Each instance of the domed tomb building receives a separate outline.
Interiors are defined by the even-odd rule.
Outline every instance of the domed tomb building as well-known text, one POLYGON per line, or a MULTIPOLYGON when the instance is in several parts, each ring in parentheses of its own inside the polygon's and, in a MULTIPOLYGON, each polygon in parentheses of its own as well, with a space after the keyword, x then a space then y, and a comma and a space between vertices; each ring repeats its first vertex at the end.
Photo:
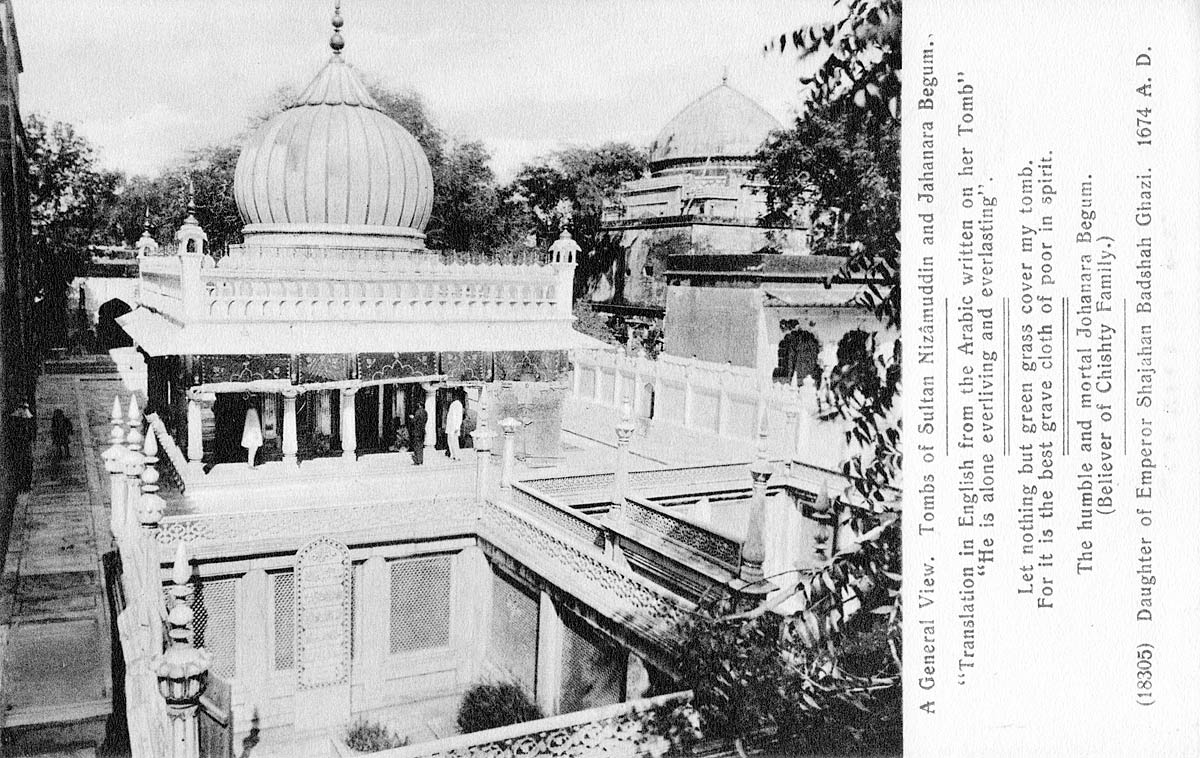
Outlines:
POLYGON ((602 222, 611 242, 619 246, 622 253, 609 276, 594 289, 593 300, 610 304, 604 309, 643 319, 661 318, 666 304, 666 262, 669 255, 700 254, 747 254, 765 249, 794 254, 807 252, 805 229, 763 227, 759 219, 766 213, 765 183, 751 177, 755 154, 771 132, 784 127, 759 104, 724 81, 692 102, 667 123, 650 147, 650 176, 625 183, 616 202, 606 209, 602 222))
MULTIPOLYGON (((586 339, 572 329, 573 255, 540 255, 524 266, 446 260, 423 247, 435 191, 429 161, 415 138, 382 110, 342 54, 343 36, 335 27, 330 60, 292 104, 257 128, 244 147, 235 171, 234 194, 244 224, 244 241, 218 260, 209 255, 201 223, 192 212, 177 233, 175 249, 141 259, 139 305, 120 322, 148 357, 148 400, 177 438, 195 476, 215 464, 247 460, 242 438, 250 408, 257 413, 263 436, 259 460, 297 463, 307 458, 340 456, 351 463, 361 454, 414 446, 409 422, 419 406, 427 417, 424 447, 446 447, 443 419, 453 401, 465 402, 471 416, 495 382, 533 382, 537 416, 554 420, 560 399, 550 388, 569 367, 566 352, 586 339)), ((556 454, 559 431, 550 422, 529 435, 530 456, 556 454)), ((512 413, 517 398, 508 385, 491 400, 493 422, 512 413)))

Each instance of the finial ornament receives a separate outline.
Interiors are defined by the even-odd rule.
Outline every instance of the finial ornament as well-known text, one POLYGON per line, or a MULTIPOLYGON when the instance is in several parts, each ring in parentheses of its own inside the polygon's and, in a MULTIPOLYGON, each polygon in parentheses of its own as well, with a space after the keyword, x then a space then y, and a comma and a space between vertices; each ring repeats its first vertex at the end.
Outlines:
POLYGON ((340 31, 344 23, 340 13, 340 0, 335 0, 334 14, 332 19, 333 33, 330 39, 330 47, 335 55, 339 55, 344 47, 345 43, 340 31))
POLYGON ((729 72, 728 66, 724 66, 723 70, 721 82, 722 85, 726 85, 728 80, 729 72))

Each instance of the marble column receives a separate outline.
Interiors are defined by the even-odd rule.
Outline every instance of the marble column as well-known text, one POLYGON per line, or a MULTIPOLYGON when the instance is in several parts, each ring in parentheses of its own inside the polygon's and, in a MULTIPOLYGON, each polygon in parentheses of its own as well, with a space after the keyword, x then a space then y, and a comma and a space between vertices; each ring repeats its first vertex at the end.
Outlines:
POLYGON ((536 658, 536 701, 545 716, 557 715, 559 711, 562 680, 562 663, 563 625, 550 595, 544 590, 540 592, 538 632, 536 658))
POLYGON ((356 387, 342 388, 340 402, 340 430, 342 453, 343 460, 356 461, 357 440, 355 403, 356 387))
POLYGON ((297 393, 293 390, 283 391, 283 413, 282 446, 283 460, 284 464, 293 467, 298 465, 298 448, 296 423, 296 401, 297 393))
POLYGON ((427 415, 424 447, 429 451, 435 448, 437 439, 436 436, 436 397, 437 385, 433 383, 426 383, 421 386, 425 390, 424 407, 427 415))
POLYGON ((502 420, 500 424, 503 434, 503 447, 500 487, 509 488, 512 484, 515 453, 515 433, 520 424, 517 419, 509 417, 502 420))
POLYGON ((746 538, 743 545, 740 578, 749 583, 759 582, 764 578, 763 565, 765 560, 766 496, 767 483, 771 476, 772 470, 766 454, 766 446, 765 435, 760 434, 758 455, 750 470, 752 479, 752 499, 746 538))
POLYGON ((626 509, 626 496, 628 492, 628 486, 630 462, 630 444, 636 427, 631 417, 629 404, 627 402, 623 408, 622 418, 616 427, 617 447, 617 460, 614 480, 615 484, 614 501, 618 510, 618 517, 623 520, 627 518, 626 509))

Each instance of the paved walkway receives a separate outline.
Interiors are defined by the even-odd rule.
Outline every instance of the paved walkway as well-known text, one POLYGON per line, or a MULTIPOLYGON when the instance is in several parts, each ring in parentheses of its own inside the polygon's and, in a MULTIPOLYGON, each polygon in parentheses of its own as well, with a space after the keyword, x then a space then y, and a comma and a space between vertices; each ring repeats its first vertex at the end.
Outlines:
POLYGON ((85 755, 104 741, 105 723, 113 705, 110 621, 104 590, 102 555, 112 548, 108 525, 107 487, 103 486, 98 454, 107 444, 108 414, 114 394, 129 395, 119 376, 46 375, 38 385, 38 427, 32 490, 18 505, 5 567, 0 622, 5 638, 2 675, 4 741, 7 755, 85 755), (62 409, 74 426, 68 460, 54 460, 49 423, 55 409, 62 409))

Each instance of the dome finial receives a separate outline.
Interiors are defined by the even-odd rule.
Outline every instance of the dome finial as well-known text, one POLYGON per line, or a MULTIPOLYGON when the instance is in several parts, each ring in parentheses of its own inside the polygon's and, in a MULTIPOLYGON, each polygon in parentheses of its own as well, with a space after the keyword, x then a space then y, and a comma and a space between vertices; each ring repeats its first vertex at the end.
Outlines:
POLYGON ((729 74, 729 70, 728 65, 723 67, 721 82, 722 85, 726 85, 728 80, 729 74))
POLYGON ((332 19, 333 33, 330 39, 330 46, 335 55, 340 55, 341 51, 344 47, 345 43, 340 31, 344 23, 340 13, 340 0, 335 0, 335 5, 334 14, 332 19))

